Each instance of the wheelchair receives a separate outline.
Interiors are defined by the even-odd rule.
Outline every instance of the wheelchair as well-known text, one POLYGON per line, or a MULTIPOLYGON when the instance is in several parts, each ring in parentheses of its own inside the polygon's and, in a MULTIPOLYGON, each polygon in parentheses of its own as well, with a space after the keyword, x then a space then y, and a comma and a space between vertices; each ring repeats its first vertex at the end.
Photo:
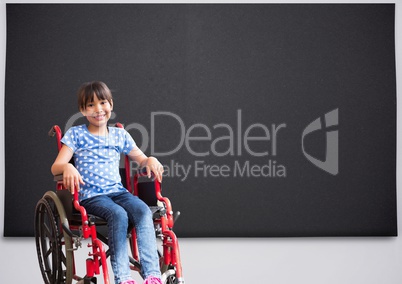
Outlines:
MULTIPOLYGON (((84 207, 80 206, 77 189, 73 195, 68 190, 64 188, 61 176, 55 176, 56 186, 56 191, 47 191, 37 203, 35 210, 34 230, 38 261, 43 279, 45 284, 58 284, 62 283, 69 284, 74 280, 81 284, 97 283, 97 275, 100 275, 102 270, 104 284, 112 283, 109 278, 107 259, 110 255, 109 251, 104 249, 108 242, 106 226, 107 222, 101 218, 87 213, 84 207), (84 261, 86 265, 86 271, 84 276, 77 276, 76 272, 74 252, 82 247, 82 240, 87 240, 89 249, 88 258, 84 261)), ((124 168, 120 170, 123 186, 144 201, 152 210, 156 237, 159 243, 158 252, 160 259, 160 266, 163 284, 184 284, 180 256, 178 240, 173 230, 174 223, 181 212, 173 213, 170 200, 161 194, 161 184, 154 178, 148 178, 145 172, 137 171, 132 176, 129 158, 125 155, 124 168)), ((131 269, 137 271, 141 276, 141 264, 137 245, 135 228, 131 223, 127 236, 130 255, 128 257, 131 269)), ((56 136, 58 149, 61 149, 62 132, 58 125, 54 125, 49 132, 49 136, 56 136)), ((123 128, 122 124, 118 123, 115 126, 123 128)))

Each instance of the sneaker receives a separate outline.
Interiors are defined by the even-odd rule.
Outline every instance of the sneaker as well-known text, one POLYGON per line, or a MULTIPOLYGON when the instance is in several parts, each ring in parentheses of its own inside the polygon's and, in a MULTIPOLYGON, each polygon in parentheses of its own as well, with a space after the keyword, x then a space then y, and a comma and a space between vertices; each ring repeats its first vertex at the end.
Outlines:
POLYGON ((125 280, 127 281, 120 282, 120 284, 138 284, 133 280, 125 280))
POLYGON ((144 282, 144 284, 162 284, 162 280, 161 282, 160 278, 152 276, 149 276, 149 278, 148 276, 144 282))

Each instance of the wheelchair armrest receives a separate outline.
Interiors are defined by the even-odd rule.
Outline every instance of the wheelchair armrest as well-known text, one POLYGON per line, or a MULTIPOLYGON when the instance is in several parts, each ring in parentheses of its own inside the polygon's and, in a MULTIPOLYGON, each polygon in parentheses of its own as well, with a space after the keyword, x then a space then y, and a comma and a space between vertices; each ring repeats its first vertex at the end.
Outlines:
POLYGON ((171 202, 167 197, 163 197, 161 193, 162 189, 161 183, 155 179, 154 175, 152 174, 151 178, 148 178, 145 168, 140 170, 134 176, 134 194, 144 201, 148 206, 152 206, 156 205, 157 201, 163 202, 166 212, 167 220, 167 224, 169 228, 173 228, 174 222, 174 217, 171 202))
MULTIPOLYGON (((73 207, 76 211, 80 212, 82 219, 82 230, 83 236, 84 238, 88 238, 90 236, 91 232, 89 226, 88 215, 85 208, 79 204, 78 190, 75 190, 72 199, 71 197, 73 207)), ((71 195, 70 191, 68 189, 64 188, 62 181, 63 181, 63 175, 62 174, 58 175, 55 175, 53 180, 57 182, 57 191, 67 192, 66 193, 67 195, 71 195)), ((66 198, 66 195, 64 195, 64 198, 66 198)), ((72 209, 68 211, 72 211, 72 209)))
POLYGON ((63 181, 63 175, 61 174, 57 175, 54 176, 54 181, 59 182, 59 181, 63 181))

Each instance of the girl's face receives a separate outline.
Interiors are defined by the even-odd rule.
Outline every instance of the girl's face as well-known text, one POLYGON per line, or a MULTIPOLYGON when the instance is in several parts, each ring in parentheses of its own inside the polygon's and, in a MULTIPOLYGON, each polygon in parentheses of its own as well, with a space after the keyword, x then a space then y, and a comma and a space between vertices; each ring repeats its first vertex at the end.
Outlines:
POLYGON ((88 102, 85 109, 81 111, 84 116, 86 116, 92 128, 95 127, 100 130, 102 129, 102 130, 106 129, 108 120, 110 119, 112 110, 113 109, 111 103, 110 104, 108 100, 99 100, 97 96, 95 94, 92 102, 88 102))

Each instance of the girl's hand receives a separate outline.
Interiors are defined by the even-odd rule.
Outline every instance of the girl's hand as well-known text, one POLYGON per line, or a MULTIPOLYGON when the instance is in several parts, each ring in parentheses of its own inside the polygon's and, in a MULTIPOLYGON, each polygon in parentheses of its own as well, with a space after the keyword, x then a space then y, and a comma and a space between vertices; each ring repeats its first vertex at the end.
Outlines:
POLYGON ((140 165, 140 168, 145 168, 147 173, 148 178, 150 178, 151 177, 151 173, 154 173, 156 179, 160 182, 162 182, 162 177, 164 170, 164 169, 161 163, 154 157, 148 157, 137 147, 136 147, 132 149, 128 155, 130 159, 136 162, 140 165))
POLYGON ((80 189, 80 185, 84 185, 85 184, 81 176, 78 171, 72 164, 69 163, 65 165, 63 172, 63 185, 70 190, 71 194, 74 194, 76 188, 78 192, 80 189))
POLYGON ((152 177, 151 176, 151 173, 154 173, 156 179, 157 179, 161 184, 162 180, 164 169, 162 165, 156 158, 152 157, 148 157, 144 166, 145 166, 147 173, 148 178, 152 177))

